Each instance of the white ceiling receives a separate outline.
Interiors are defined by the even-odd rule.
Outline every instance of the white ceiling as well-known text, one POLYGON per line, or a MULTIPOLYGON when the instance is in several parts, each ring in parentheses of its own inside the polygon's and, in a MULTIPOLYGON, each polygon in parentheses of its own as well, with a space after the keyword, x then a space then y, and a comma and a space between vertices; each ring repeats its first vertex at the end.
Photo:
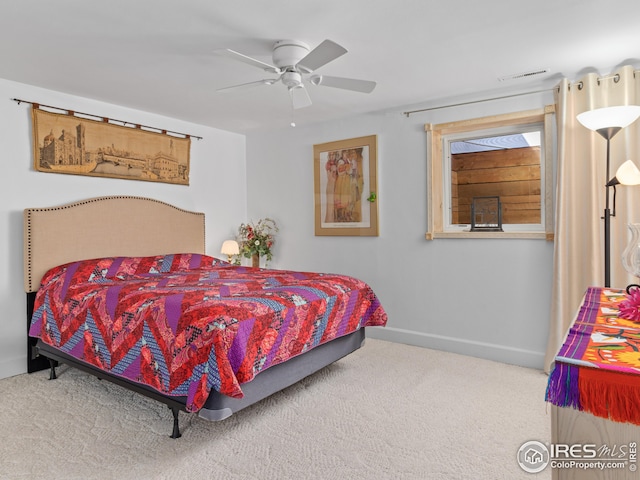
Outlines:
POLYGON ((327 38, 347 48, 348 53, 319 69, 316 73, 377 81, 377 87, 370 95, 308 84, 313 106, 294 111, 298 125, 335 119, 373 111, 394 109, 401 113, 406 105, 436 105, 450 98, 471 95, 480 98, 553 87, 562 75, 572 79, 594 69, 604 74, 627 62, 640 67, 640 3, 636 0, 484 0, 297 0, 3 0, 0 5, 0 78, 20 82, 240 133, 289 125, 293 113, 286 88, 281 83, 221 94, 215 89, 271 77, 258 68, 214 54, 215 49, 230 48, 271 64, 271 47, 277 39, 297 39, 314 47, 327 38), (547 68, 548 74, 518 80, 498 81, 499 77, 547 68))

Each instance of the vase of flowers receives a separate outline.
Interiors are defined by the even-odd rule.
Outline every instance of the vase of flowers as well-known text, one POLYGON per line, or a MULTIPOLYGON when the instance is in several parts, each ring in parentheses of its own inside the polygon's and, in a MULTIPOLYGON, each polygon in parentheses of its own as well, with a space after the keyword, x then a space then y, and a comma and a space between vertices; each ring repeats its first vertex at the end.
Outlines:
MULTIPOLYGON (((275 221, 270 218, 264 218, 255 223, 241 224, 238 230, 237 240, 239 245, 240 255, 246 258, 252 258, 252 267, 259 267, 260 257, 266 257, 266 265, 272 258, 272 250, 275 240, 275 235, 279 230, 275 221)), ((239 263, 239 256, 236 262, 239 263)))

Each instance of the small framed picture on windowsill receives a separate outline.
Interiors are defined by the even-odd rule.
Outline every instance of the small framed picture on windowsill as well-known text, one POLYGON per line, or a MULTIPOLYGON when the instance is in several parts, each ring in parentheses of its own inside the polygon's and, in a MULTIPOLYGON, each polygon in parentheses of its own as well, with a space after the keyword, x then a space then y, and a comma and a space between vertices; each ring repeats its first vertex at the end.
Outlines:
POLYGON ((502 232, 502 208, 499 196, 488 196, 484 197, 473 197, 471 208, 471 227, 470 231, 502 232))

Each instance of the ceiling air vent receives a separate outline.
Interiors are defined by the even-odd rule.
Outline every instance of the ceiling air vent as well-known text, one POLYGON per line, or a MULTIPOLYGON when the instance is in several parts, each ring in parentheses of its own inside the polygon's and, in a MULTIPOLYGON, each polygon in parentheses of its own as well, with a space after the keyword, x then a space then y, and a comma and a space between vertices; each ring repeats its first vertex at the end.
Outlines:
POLYGON ((539 68, 541 69, 536 69, 524 72, 508 75, 502 76, 497 79, 502 82, 506 81, 515 80, 527 79, 532 77, 541 75, 549 72, 551 70, 547 68, 539 68))

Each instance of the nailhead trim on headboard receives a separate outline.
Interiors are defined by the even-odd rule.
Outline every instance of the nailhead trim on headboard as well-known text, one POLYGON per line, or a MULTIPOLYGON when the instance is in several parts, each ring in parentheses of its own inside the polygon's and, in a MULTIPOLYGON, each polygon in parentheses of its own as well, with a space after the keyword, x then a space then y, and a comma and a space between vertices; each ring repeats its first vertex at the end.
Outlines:
POLYGON ((32 261, 31 238, 31 211, 29 210, 27 211, 26 232, 27 236, 26 245, 27 267, 26 271, 27 279, 27 284, 29 287, 29 291, 33 291, 32 271, 31 267, 32 261))

